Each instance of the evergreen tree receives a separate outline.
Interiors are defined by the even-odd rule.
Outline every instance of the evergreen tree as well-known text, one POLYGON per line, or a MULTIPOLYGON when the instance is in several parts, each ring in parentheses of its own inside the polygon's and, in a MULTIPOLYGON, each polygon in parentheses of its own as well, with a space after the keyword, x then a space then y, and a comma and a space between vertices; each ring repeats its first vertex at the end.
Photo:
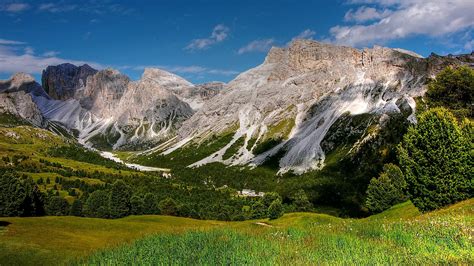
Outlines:
POLYGON ((415 206, 422 211, 434 210, 461 200, 473 197, 474 172, 473 159, 473 135, 464 133, 472 130, 464 128, 472 128, 472 121, 460 128, 452 114, 444 108, 435 108, 421 114, 417 126, 410 127, 399 147, 399 161, 407 182, 410 197, 415 206))
POLYGON ((70 211, 70 215, 74 216, 78 216, 78 217, 82 216, 83 209, 83 205, 81 200, 76 198, 71 206, 70 211))
POLYGON ((150 193, 146 193, 148 194, 145 194, 144 198, 143 213, 146 214, 159 214, 159 212, 154 194, 150 193))
POLYGON ((142 197, 135 195, 133 196, 132 196, 130 200, 131 206, 131 214, 135 215, 139 215, 143 214, 144 205, 144 201, 142 197))
POLYGON ((283 206, 280 199, 275 199, 270 205, 268 209, 268 218, 271 220, 279 218, 284 214, 283 206))
POLYGON ((6 170, 0 170, 0 216, 19 216, 23 214, 22 206, 26 196, 26 192, 19 179, 19 175, 15 172, 6 170))
POLYGON ((56 196, 52 196, 48 201, 47 208, 47 214, 49 215, 58 216, 67 215, 69 206, 68 202, 64 198, 56 196))
POLYGON ((99 218, 106 218, 108 217, 109 209, 108 210, 109 204, 109 195, 106 191, 102 190, 99 190, 92 192, 89 196, 86 202, 85 208, 85 212, 87 216, 99 218))
POLYGON ((171 198, 167 198, 159 202, 158 206, 161 214, 166 215, 176 215, 178 210, 176 202, 171 198))
POLYGON ((130 214, 131 205, 130 200, 132 192, 130 187, 122 180, 118 180, 113 183, 110 195, 110 216, 113 218, 119 218, 124 217, 130 214))

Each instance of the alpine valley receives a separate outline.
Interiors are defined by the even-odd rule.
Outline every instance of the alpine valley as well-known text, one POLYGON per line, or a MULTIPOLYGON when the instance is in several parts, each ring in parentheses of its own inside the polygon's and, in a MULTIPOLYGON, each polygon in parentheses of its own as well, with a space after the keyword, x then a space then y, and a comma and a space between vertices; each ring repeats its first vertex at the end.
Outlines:
MULTIPOLYGON (((86 258, 78 264, 98 264, 123 255, 119 249, 90 256, 92 251, 110 246, 106 243, 129 243, 146 233, 167 232, 167 235, 133 242, 130 250, 162 244, 161 258, 173 253, 180 230, 195 230, 179 237, 187 244, 216 243, 233 239, 238 246, 229 246, 221 255, 234 248, 243 254, 264 248, 265 256, 236 261, 229 259, 225 264, 266 264, 265 255, 286 265, 296 257, 302 259, 300 263, 385 264, 389 262, 381 249, 399 247, 390 263, 472 263, 472 218, 472 182, 462 183, 454 200, 446 196, 416 196, 419 191, 441 191, 434 181, 418 189, 414 178, 426 168, 412 166, 420 152, 410 150, 416 146, 413 130, 423 130, 423 121, 439 121, 430 117, 429 108, 442 121, 460 121, 446 132, 459 135, 439 137, 471 151, 455 158, 472 158, 472 77, 474 54, 423 57, 411 51, 377 46, 359 49, 298 38, 284 47, 271 47, 263 63, 240 74, 228 83, 216 82, 194 84, 179 76, 162 69, 146 68, 139 80, 133 80, 114 69, 95 69, 86 64, 78 66, 67 63, 49 66, 43 70, 40 84, 30 74, 18 73, 0 83, 0 174, 6 178, 0 185, 6 191, 0 200, 11 204, 0 209, 0 216, 81 216, 99 218, 123 218, 109 221, 69 217, 60 220, 56 217, 9 219, 4 242, 0 224, 0 264, 45 264, 68 263, 86 258), (230 231, 206 231, 222 225, 238 228, 254 237, 259 228, 283 231, 282 236, 270 230, 265 243, 287 239, 296 246, 314 242, 303 236, 320 237, 345 227, 347 238, 320 239, 313 243, 332 243, 328 250, 344 250, 345 245, 365 249, 358 260, 346 254, 333 261, 301 258, 284 245, 265 246, 230 231), (58 228, 74 228, 83 238, 70 237, 76 246, 64 245, 64 257, 33 247, 18 250, 15 245, 28 238, 21 228, 36 228, 29 224, 55 224, 41 232, 46 237, 52 231, 59 242, 45 249, 62 249, 58 228), (443 236, 458 237, 444 249, 431 248, 427 243, 445 243, 431 231, 431 218, 464 219, 467 229, 446 229, 443 236), (461 79, 451 84, 464 84, 467 74, 472 75, 461 100, 448 100, 460 104, 452 109, 442 98, 433 96, 440 91, 436 82, 447 81, 449 75, 461 79), (366 250, 379 251, 351 240, 368 237, 380 245, 380 253, 368 256, 366 250), (95 241, 86 241, 98 236, 85 232, 90 228, 108 228, 95 241), (419 214, 467 199, 450 209, 429 214, 419 214), (180 228, 152 227, 161 223, 177 223, 180 228), (11 197, 21 189, 23 199, 16 203, 11 197), (225 224, 221 221, 256 220, 260 221, 225 224), (462 209, 465 218, 448 215, 462 209), (429 232, 415 239, 409 232, 418 232, 429 232), (186 217, 150 216, 124 216, 156 214, 186 217), (418 253, 407 247, 427 247, 418 253), (404 230, 414 223, 421 228, 404 230), (378 214, 361 220, 342 219, 367 217, 372 214, 378 214)), ((472 159, 453 164, 467 180, 472 180, 472 159)), ((224 264, 219 254, 214 260, 200 260, 205 264, 224 264)), ((147 261, 145 254, 143 264, 160 264, 165 260, 147 261)), ((193 264, 193 260, 171 261, 166 263, 193 264)), ((325 247, 318 244, 314 249, 323 252, 325 247)), ((426 151, 437 148, 427 142, 426 151)), ((446 155, 438 160, 451 160, 446 155)), ((329 258, 319 253, 314 257, 329 258)), ((438 161, 434 155, 429 162, 438 161)))

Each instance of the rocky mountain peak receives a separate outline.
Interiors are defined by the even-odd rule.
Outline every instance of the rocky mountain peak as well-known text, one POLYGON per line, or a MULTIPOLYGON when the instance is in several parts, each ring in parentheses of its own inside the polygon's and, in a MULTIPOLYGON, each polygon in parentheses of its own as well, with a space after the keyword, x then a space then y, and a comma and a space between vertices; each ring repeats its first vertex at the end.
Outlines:
POLYGON ((67 100, 75 97, 76 91, 86 86, 86 82, 88 77, 97 73, 97 71, 88 65, 76 66, 72 64, 68 63, 64 63, 56 66, 49 66, 43 71, 42 76, 42 86, 46 91, 53 99, 62 100, 67 100))

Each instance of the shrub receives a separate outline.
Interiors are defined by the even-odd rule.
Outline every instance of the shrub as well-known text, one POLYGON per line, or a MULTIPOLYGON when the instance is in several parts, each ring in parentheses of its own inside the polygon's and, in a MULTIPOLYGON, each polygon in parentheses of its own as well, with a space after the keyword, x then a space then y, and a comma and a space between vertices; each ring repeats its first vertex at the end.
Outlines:
POLYGON ((280 200, 278 199, 271 203, 268 209, 268 218, 271 220, 279 218, 284 214, 283 206, 280 200))
POLYGON ((295 208, 294 210, 297 211, 309 211, 312 209, 312 205, 303 189, 299 189, 292 195, 291 199, 293 200, 293 204, 295 208))
POLYGON ((444 108, 435 108, 420 114, 418 125, 410 127, 398 148, 400 165, 405 175, 409 193, 413 204, 422 211, 427 211, 437 209, 473 196, 473 179, 474 175, 473 158, 473 135, 465 132, 472 132, 472 122, 466 121, 461 129, 453 115, 444 108))

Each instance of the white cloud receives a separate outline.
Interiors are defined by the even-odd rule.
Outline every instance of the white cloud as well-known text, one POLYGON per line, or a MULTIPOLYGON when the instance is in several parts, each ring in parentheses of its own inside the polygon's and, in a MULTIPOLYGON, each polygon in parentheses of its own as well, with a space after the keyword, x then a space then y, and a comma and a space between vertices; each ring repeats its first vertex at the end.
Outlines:
POLYGON ((0 39, 0 45, 19 45, 26 44, 25 42, 17 41, 2 39, 0 39))
POLYGON ((26 10, 30 8, 30 5, 26 3, 12 3, 5 5, 0 9, 2 10, 13 13, 21 12, 26 10))
POLYGON ((23 42, 4 40, 0 40, 0 73, 12 74, 18 72, 24 72, 32 74, 38 74, 49 65, 56 65, 68 62, 77 65, 88 64, 99 69, 104 68, 100 64, 92 62, 66 59, 57 57, 57 52, 53 53, 51 52, 40 55, 34 55, 34 49, 31 47, 24 47, 22 51, 11 45, 17 45, 24 44, 23 42))
POLYGON ((316 32, 310 29, 307 29, 305 30, 293 38, 292 37, 292 41, 298 39, 313 39, 314 35, 315 37, 316 32))
POLYGON ((32 47, 28 46, 24 48, 24 53, 26 54, 33 55, 34 53, 34 49, 32 47))
MULTIPOLYGON (((383 43, 392 40, 400 39, 413 36, 422 35, 433 37, 440 37, 468 30, 474 28, 474 1, 470 0, 352 0, 351 3, 373 4, 387 8, 380 15, 380 11, 375 10, 380 17, 370 24, 366 25, 357 24, 349 26, 344 26, 338 25, 330 29, 331 36, 330 40, 335 43, 355 46, 368 45, 376 43, 383 43)), ((353 14, 348 16, 356 22, 361 22, 362 18, 368 19, 367 11, 360 11, 359 17, 353 14)), ((366 10, 369 7, 364 7, 362 10, 366 10)))
POLYGON ((38 10, 47 12, 56 13, 72 11, 76 9, 77 7, 77 5, 58 5, 54 3, 44 3, 40 5, 39 4, 38 10))
POLYGON ((137 66, 133 67, 129 66, 120 67, 120 69, 131 69, 139 71, 148 68, 156 68, 163 69, 170 72, 181 74, 209 74, 226 76, 230 76, 235 75, 240 73, 240 72, 232 70, 221 69, 209 68, 201 66, 194 65, 186 66, 173 66, 153 65, 141 66, 137 66))
POLYGON ((346 21, 352 21, 360 23, 363 22, 375 20, 384 18, 391 14, 391 11, 387 9, 382 10, 378 10, 372 7, 362 6, 363 7, 359 7, 355 12, 352 8, 345 14, 344 19, 346 21))
POLYGON ((190 50, 190 51, 206 49, 215 44, 223 41, 227 38, 230 31, 230 29, 224 25, 220 24, 215 26, 212 32, 210 37, 206 38, 195 39, 190 42, 185 48, 185 50, 190 50))
POLYGON ((255 40, 242 47, 238 50, 238 54, 242 54, 252 52, 267 52, 272 47, 275 42, 276 41, 272 38, 268 39, 265 39, 255 40))

